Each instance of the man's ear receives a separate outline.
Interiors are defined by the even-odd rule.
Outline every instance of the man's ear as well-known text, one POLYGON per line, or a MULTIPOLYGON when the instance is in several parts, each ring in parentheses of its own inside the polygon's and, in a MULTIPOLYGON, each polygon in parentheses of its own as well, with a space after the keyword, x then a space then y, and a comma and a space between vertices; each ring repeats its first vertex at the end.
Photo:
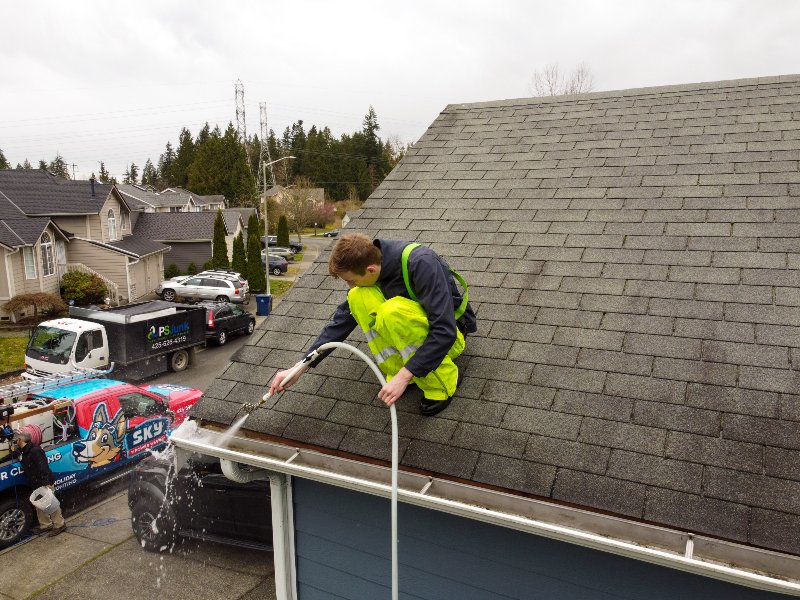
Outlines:
POLYGON ((379 265, 373 264, 369 264, 371 265, 367 265, 366 270, 368 272, 372 274, 373 274, 379 270, 379 265))

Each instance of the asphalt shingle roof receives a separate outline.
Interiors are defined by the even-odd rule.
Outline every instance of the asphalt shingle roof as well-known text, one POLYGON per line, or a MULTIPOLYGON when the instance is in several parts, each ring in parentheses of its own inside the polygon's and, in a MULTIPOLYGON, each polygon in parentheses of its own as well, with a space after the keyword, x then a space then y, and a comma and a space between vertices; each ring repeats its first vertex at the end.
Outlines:
MULTIPOLYGON (((574 97, 534 98, 448 106, 353 218, 347 229, 430 245, 467 279, 479 326, 459 361, 466 376, 450 408, 432 419, 417 416, 417 393, 399 400, 401 465, 800 555, 800 309, 800 75, 588 94, 574 97)), ((374 459, 389 460, 389 412, 376 400, 377 382, 362 362, 336 353, 249 420, 247 428, 287 440, 374 459)), ((323 252, 197 405, 197 417, 228 424, 241 403, 257 400, 276 371, 295 363, 345 296, 344 284, 328 276, 323 252)), ((350 339, 367 349, 356 331, 350 339)))
POLYGON ((0 191, 24 213, 29 216, 46 216, 70 214, 97 214, 110 194, 113 186, 95 182, 93 196, 91 182, 87 180, 69 180, 53 175, 46 171, 37 169, 9 169, 0 171, 0 191))
MULTIPOLYGON (((121 240, 110 242, 102 245, 114 247, 134 256, 141 257, 158 252, 169 250, 169 246, 145 237, 138 235, 131 235, 125 237, 121 240)), ((91 244, 95 242, 90 240, 91 244)))
POLYGON ((202 212, 148 213, 141 214, 136 222, 134 233, 137 237, 160 241, 213 240, 214 222, 216 215, 216 211, 204 211, 202 212))

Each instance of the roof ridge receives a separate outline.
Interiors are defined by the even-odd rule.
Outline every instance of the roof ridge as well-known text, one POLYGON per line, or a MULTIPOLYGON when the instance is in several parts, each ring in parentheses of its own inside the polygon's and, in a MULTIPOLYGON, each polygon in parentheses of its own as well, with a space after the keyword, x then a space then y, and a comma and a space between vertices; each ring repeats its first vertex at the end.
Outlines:
POLYGON ((691 83, 687 84, 673 84, 616 90, 599 91, 580 94, 574 94, 551 96, 538 96, 520 97, 511 99, 448 104, 443 111, 479 108, 506 107, 531 104, 532 100, 543 103, 554 103, 569 100, 575 101, 591 99, 612 98, 617 98, 675 91, 688 91, 708 89, 717 89, 750 85, 760 85, 777 83, 800 82, 800 74, 788 74, 782 75, 691 83))

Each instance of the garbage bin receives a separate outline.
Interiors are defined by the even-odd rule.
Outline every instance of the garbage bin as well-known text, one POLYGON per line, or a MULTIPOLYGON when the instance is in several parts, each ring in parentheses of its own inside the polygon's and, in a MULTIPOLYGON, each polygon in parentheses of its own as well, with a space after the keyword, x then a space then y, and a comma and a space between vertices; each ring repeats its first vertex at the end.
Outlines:
POLYGON ((260 316, 267 316, 271 313, 272 298, 272 294, 256 294, 256 314, 260 316))

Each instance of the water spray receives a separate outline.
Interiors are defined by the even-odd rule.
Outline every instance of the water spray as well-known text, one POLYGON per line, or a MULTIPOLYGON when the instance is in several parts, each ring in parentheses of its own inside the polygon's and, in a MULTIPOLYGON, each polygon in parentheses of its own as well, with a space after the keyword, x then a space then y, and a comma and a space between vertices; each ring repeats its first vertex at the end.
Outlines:
MULTIPOLYGON (((399 456, 398 445, 398 427, 395 404, 389 406, 392 430, 391 485, 391 531, 392 553, 392 600, 398 600, 398 554, 397 550, 398 542, 397 519, 398 471, 399 456)), ((284 381, 290 381, 302 370, 319 357, 320 353, 330 349, 341 348, 348 350, 362 359, 372 370, 382 387, 386 384, 386 379, 375 363, 368 355, 351 345, 341 342, 327 342, 309 354, 287 372, 284 381)), ((258 403, 244 403, 234 417, 234 421, 239 418, 239 421, 234 423, 226 434, 226 443, 243 424, 250 414, 267 403, 272 395, 268 390, 258 403), (239 417, 242 412, 246 413, 239 417)))

